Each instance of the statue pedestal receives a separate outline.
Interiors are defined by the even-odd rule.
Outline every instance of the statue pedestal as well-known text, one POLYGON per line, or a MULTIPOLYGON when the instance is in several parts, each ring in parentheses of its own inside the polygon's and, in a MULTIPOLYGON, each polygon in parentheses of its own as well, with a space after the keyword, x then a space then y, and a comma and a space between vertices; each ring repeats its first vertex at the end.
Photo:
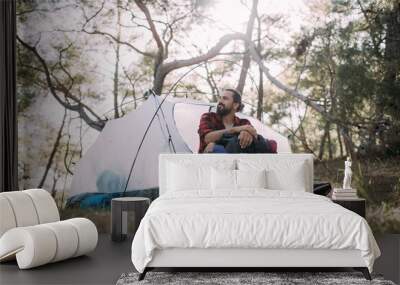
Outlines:
POLYGON ((357 192, 357 190, 355 189, 348 189, 338 188, 334 188, 332 194, 332 199, 348 200, 357 199, 358 199, 357 192))

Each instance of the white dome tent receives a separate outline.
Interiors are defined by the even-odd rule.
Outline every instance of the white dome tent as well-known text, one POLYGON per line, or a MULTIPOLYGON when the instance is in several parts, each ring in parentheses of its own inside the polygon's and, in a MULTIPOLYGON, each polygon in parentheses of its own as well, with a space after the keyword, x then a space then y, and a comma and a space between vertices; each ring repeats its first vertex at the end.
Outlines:
MULTIPOLYGON (((155 95, 151 95, 138 108, 121 118, 108 121, 97 139, 80 160, 72 180, 70 196, 86 193, 114 193, 129 192, 129 196, 137 196, 134 194, 156 197, 159 193, 142 193, 148 189, 154 189, 150 192, 157 191, 158 183, 158 154, 163 153, 198 153, 199 137, 197 132, 201 115, 214 109, 215 104, 181 98, 167 98, 163 101, 162 97, 155 95)), ((259 134, 268 139, 274 139, 277 143, 277 153, 283 153, 292 152, 287 138, 266 126, 256 119, 238 112, 237 117, 248 118, 259 134)))

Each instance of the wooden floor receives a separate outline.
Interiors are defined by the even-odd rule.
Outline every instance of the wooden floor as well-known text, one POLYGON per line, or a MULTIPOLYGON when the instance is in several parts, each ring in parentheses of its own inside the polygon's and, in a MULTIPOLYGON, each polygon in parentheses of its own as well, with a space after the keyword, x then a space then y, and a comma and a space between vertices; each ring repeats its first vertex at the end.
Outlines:
MULTIPOLYGON (((0 265, 0 285, 19 284, 115 284, 121 274, 125 272, 133 272, 134 268, 131 262, 130 253, 131 240, 119 243, 115 243, 111 241, 109 235, 104 234, 99 236, 99 242, 96 250, 87 256, 80 257, 28 270, 19 270, 15 262, 9 262, 0 265)), ((375 263, 374 273, 379 273, 383 274, 385 278, 393 281, 398 285, 400 282, 400 235, 387 235, 380 237, 376 237, 382 252, 382 256, 375 263)))
POLYGON ((98 284, 115 284, 122 273, 135 271, 130 258, 131 241, 127 241, 119 243, 112 242, 109 235, 101 234, 99 240, 96 250, 91 253, 87 256, 83 256, 27 270, 19 270, 17 266, 16 262, 11 262, 0 264, 0 285, 19 284, 98 284))

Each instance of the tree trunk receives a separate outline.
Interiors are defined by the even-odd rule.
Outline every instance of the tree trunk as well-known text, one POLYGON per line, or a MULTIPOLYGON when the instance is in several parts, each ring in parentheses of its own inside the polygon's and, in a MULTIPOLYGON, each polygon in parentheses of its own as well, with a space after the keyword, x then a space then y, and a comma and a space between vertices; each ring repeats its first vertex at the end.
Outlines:
POLYGON ((327 135, 328 149, 328 156, 331 161, 333 159, 332 146, 331 138, 330 129, 330 124, 328 123, 327 131, 327 135))
MULTIPOLYGON (((384 122, 383 114, 388 112, 395 122, 395 118, 399 118, 400 104, 400 33, 400 2, 394 1, 390 10, 385 13, 386 34, 385 38, 384 59, 383 97, 381 94, 378 99, 380 98, 378 108, 382 110, 381 122, 379 122, 381 127, 384 122)), ((388 148, 400 149, 399 129, 399 125, 397 122, 386 128, 389 130, 384 131, 379 129, 378 134, 380 141, 381 150, 384 151, 388 148)))
POLYGON ((343 158, 344 155, 343 150, 342 140, 341 137, 340 130, 339 126, 336 126, 337 135, 339 146, 340 154, 340 158, 343 158))
POLYGON ((134 108, 136 111, 137 107, 137 103, 136 92, 133 88, 132 93, 132 94, 134 101, 134 108))
MULTIPOLYGON (((250 67, 251 57, 249 51, 248 53, 248 44, 249 43, 245 42, 245 49, 247 52, 244 54, 240 76, 236 90, 240 92, 241 93, 243 93, 244 88, 248 71, 249 67, 250 67)), ((251 11, 248 22, 247 21, 246 37, 250 42, 252 38, 252 33, 254 28, 254 24, 257 13, 258 4, 258 0, 253 0, 252 10, 251 11)))
POLYGON ((218 87, 214 79, 212 72, 209 70, 207 62, 205 64, 206 76, 206 80, 209 85, 210 89, 211 89, 212 97, 212 102, 217 102, 218 100, 219 91, 218 93, 218 87))
POLYGON ((348 128, 343 127, 342 129, 341 127, 342 135, 343 137, 346 150, 346 155, 350 157, 353 160, 357 159, 354 151, 354 147, 348 128))
POLYGON ((160 65, 155 75, 155 77, 153 83, 153 91, 158 95, 162 94, 164 82, 167 74, 159 72, 161 68, 160 65))
POLYGON ((119 112, 118 99, 119 87, 118 89, 119 81, 119 53, 120 47, 118 43, 117 42, 116 59, 114 75, 113 86, 114 112, 114 116, 115 118, 119 118, 120 117, 119 112))
POLYGON ((319 150, 318 159, 321 160, 322 160, 324 153, 326 140, 328 135, 329 129, 329 122, 326 122, 324 129, 324 131, 323 136, 322 136, 319 150))
POLYGON ((261 69, 259 69, 259 83, 258 94, 257 111, 256 116, 258 120, 262 121, 263 107, 264 107, 263 98, 264 94, 263 83, 263 74, 261 69))
POLYGON ((121 22, 120 24, 121 19, 120 4, 120 0, 117 0, 117 32, 116 53, 116 57, 115 66, 113 87, 114 103, 114 115, 115 119, 120 117, 119 112, 118 100, 119 82, 119 71, 120 51, 120 45, 119 40, 120 42, 121 26, 121 22))
POLYGON ((58 180, 57 177, 57 167, 55 167, 53 177, 53 184, 50 191, 51 195, 55 200, 56 198, 57 191, 56 189, 56 185, 58 180))
POLYGON ((62 134, 65 122, 67 112, 65 110, 61 125, 58 131, 56 139, 49 157, 48 161, 46 165, 45 171, 43 175, 41 180, 38 185, 38 188, 42 188, 47 177, 49 171, 51 167, 56 153, 59 146, 60 141, 62 137, 62 134))
MULTIPOLYGON (((261 68, 259 65, 259 85, 258 92, 257 111, 257 116, 256 114, 258 120, 262 121, 262 116, 264 105, 263 99, 264 95, 263 82, 263 73, 261 68)), ((261 22, 262 21, 258 20, 257 37, 258 42, 257 45, 258 52, 261 53, 261 22)))
POLYGON ((302 124, 301 123, 299 127, 300 135, 299 137, 303 148, 305 152, 308 152, 313 153, 313 152, 309 146, 307 140, 306 136, 305 131, 302 124))

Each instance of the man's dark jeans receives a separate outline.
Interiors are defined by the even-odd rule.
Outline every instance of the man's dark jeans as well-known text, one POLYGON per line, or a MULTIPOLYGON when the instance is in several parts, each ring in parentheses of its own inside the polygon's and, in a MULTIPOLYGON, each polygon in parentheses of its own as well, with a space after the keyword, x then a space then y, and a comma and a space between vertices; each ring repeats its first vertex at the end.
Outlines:
POLYGON ((242 148, 239 143, 238 135, 224 135, 221 139, 217 141, 213 149, 212 153, 272 153, 271 147, 266 139, 260 135, 257 136, 250 145, 245 148, 242 148))

